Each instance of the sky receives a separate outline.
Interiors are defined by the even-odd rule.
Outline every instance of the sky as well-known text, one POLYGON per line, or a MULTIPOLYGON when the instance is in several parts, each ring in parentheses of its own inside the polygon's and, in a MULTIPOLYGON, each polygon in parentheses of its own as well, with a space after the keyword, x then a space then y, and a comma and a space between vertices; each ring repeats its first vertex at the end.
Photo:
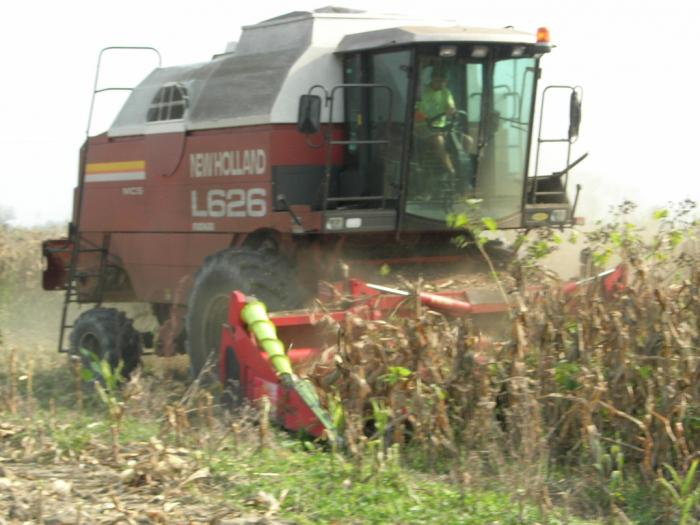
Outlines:
MULTIPOLYGON (((571 183, 583 185, 579 210, 589 221, 604 219, 610 207, 627 198, 638 203, 645 212, 688 198, 700 201, 700 170, 696 161, 700 152, 700 106, 697 52, 700 47, 700 3, 684 0, 518 0, 462 1, 328 0, 287 2, 264 0, 249 2, 202 0, 195 2, 152 0, 106 2, 102 0, 60 2, 24 0, 4 3, 0 9, 0 45, 3 73, 0 85, 0 150, 4 168, 0 178, 0 214, 10 212, 16 224, 26 225, 67 221, 71 213, 72 192, 77 180, 78 150, 85 138, 97 56, 102 47, 117 45, 148 45, 159 49, 165 66, 205 61, 240 36, 240 27, 294 10, 310 10, 329 4, 373 11, 455 19, 464 25, 494 27, 512 26, 530 32, 547 25, 557 49, 543 59, 542 84, 583 85, 583 117, 579 141, 575 144, 574 157, 587 152, 590 156, 574 170, 571 183)), ((135 61, 125 70, 121 61, 105 61, 106 84, 133 85, 153 67, 153 62, 135 61)), ((98 97, 91 135, 105 130, 115 113, 115 96, 98 97)))

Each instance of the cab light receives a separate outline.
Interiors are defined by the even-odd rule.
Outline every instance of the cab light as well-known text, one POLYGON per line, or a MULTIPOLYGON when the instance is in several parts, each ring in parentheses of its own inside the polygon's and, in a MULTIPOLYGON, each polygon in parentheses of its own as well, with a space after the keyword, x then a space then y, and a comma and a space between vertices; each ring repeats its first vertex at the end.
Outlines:
POLYGON ((472 48, 471 55, 472 58, 483 58, 487 56, 488 52, 488 47, 486 46, 481 46, 477 45, 472 48))
POLYGON ((456 56, 457 50, 457 46, 455 45, 444 45, 440 47, 439 52, 439 56, 445 58, 447 58, 456 56))
POLYGON ((511 55, 513 57, 521 57, 525 54, 526 47, 521 45, 517 45, 512 48, 511 55))
POLYGON ((545 27, 540 27, 537 31, 537 43, 541 43, 546 44, 550 43, 550 35, 549 30, 545 27))

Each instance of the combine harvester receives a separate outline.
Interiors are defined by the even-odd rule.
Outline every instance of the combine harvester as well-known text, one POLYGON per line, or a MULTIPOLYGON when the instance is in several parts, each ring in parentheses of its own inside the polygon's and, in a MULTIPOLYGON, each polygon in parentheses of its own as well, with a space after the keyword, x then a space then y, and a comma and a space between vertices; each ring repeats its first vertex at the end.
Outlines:
MULTIPOLYGON (((552 49, 546 28, 534 34, 508 29, 484 29, 327 7, 313 12, 294 12, 244 28, 240 41, 203 64, 156 68, 133 90, 111 127, 104 133, 88 137, 82 148, 72 221, 67 238, 44 241, 44 289, 65 291, 58 351, 76 354, 85 347, 115 364, 122 359, 127 375, 138 363, 144 347, 155 347, 158 353, 188 352, 195 376, 220 350, 225 379, 239 379, 248 398, 266 392, 283 404, 279 375, 292 374, 282 353, 292 342, 291 362, 311 351, 310 311, 272 316, 286 346, 270 342, 277 338, 261 336, 259 346, 239 319, 244 294, 256 297, 273 311, 301 309, 317 298, 331 297, 335 288, 322 283, 344 280, 355 300, 373 300, 372 315, 383 315, 401 299, 400 291, 371 286, 357 277, 376 274, 377 267, 417 264, 443 271, 470 256, 454 246, 447 216, 472 212, 469 202, 480 201, 479 213, 494 220, 498 228, 528 230, 543 226, 565 227, 574 224, 579 189, 571 200, 566 187, 570 169, 583 158, 571 162, 571 145, 577 138, 581 112, 581 88, 558 86, 539 89, 540 59, 552 49), (569 133, 556 138, 542 136, 542 108, 536 109, 539 92, 544 106, 550 93, 569 98, 569 133), (161 325, 159 338, 138 332, 123 312, 102 303, 149 302, 161 325), (542 144, 561 145, 564 167, 556 173, 537 173, 542 144), (95 305, 71 321, 75 303, 95 305), (539 137, 533 134, 535 115, 540 114, 539 137)), ((509 306, 494 292, 471 288, 440 296, 422 295, 422 302, 474 317, 506 311, 509 306)), ((297 410, 285 426, 306 428, 315 415, 297 410)), ((154 52, 151 48, 109 48, 103 52, 154 52)), ((99 88, 100 65, 98 61, 94 94, 110 90, 99 88)), ((347 312, 341 309, 330 314, 340 320, 347 312)))

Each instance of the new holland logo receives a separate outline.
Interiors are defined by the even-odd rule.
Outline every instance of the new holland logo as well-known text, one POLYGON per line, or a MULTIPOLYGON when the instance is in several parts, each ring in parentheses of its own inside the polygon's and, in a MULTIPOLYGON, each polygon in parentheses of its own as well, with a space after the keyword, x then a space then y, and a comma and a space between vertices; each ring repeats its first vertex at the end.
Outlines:
POLYGON ((257 175, 264 174, 267 164, 266 152, 261 149, 248 149, 244 150, 235 150, 219 152, 196 153, 190 154, 190 176, 194 178, 209 177, 251 175, 257 175))

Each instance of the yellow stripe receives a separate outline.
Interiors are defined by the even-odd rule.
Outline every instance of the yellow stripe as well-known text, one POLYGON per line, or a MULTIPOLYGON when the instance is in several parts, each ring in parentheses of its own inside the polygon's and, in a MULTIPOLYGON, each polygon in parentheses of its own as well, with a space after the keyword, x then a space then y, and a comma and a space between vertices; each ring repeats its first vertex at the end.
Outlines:
POLYGON ((101 173, 117 171, 119 172, 130 171, 141 171, 145 170, 145 161, 141 160, 135 161, 112 162, 104 163, 95 163, 87 164, 86 173, 101 173))

